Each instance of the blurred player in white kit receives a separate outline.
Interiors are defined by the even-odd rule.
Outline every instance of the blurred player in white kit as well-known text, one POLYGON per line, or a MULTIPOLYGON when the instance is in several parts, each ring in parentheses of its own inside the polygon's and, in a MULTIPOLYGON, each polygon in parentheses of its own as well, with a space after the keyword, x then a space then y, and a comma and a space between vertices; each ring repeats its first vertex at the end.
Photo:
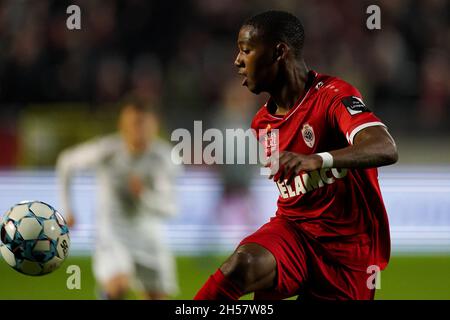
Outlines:
POLYGON ((137 101, 124 102, 119 119, 119 132, 78 145, 62 152, 57 161, 57 171, 61 185, 61 193, 64 212, 70 227, 75 223, 75 217, 72 210, 70 192, 71 178, 76 171, 94 169, 98 182, 98 205, 96 217, 96 238, 93 259, 94 276, 101 287, 102 297, 109 299, 123 299, 131 288, 142 293, 145 299, 163 299, 177 292, 176 268, 174 258, 167 244, 163 226, 164 220, 176 214, 174 181, 179 169, 171 160, 171 145, 157 138, 158 122, 156 116, 151 109, 137 101))

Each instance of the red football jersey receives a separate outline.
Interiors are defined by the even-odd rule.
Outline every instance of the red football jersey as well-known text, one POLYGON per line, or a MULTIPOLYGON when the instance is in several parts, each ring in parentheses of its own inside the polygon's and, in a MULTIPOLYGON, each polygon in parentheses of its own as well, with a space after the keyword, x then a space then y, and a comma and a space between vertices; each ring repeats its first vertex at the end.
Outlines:
MULTIPOLYGON (((280 193, 277 214, 295 222, 297 226, 322 248, 325 255, 355 269, 366 270, 369 265, 376 265, 383 269, 387 265, 390 254, 390 235, 387 215, 379 186, 377 168, 369 169, 322 169, 309 172, 300 172, 291 184, 283 183, 276 183, 280 193)), ((257 113, 252 122, 252 128, 259 134, 258 139, 263 140, 273 139, 274 129, 278 129, 279 151, 289 151, 304 154, 309 154, 332 151, 343 148, 353 143, 353 139, 360 130, 370 126, 384 125, 363 103, 361 95, 357 89, 339 78, 324 75, 311 71, 309 75, 309 88, 306 93, 286 115, 278 116, 273 114, 276 107, 270 99, 257 113)))

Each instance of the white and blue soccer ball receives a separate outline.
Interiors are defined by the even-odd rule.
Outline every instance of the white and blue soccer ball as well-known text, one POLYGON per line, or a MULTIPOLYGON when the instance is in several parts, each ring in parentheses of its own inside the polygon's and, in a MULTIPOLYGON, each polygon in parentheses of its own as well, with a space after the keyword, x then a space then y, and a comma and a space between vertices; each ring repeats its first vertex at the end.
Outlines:
POLYGON ((13 206, 5 214, 1 222, 1 237, 0 252, 6 262, 14 269, 24 274, 31 275, 43 275, 51 272, 57 269, 64 261, 68 255, 70 245, 69 230, 64 219, 61 214, 50 205, 40 201, 23 201, 13 206))

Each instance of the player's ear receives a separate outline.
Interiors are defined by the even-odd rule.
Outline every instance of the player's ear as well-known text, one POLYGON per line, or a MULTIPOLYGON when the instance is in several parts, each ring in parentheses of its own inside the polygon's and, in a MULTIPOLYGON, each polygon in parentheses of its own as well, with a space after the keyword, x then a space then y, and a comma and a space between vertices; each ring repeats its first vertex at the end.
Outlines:
POLYGON ((289 48, 285 43, 281 42, 277 44, 275 50, 275 54, 274 59, 275 57, 275 61, 279 61, 283 59, 286 59, 287 53, 288 55, 289 48))

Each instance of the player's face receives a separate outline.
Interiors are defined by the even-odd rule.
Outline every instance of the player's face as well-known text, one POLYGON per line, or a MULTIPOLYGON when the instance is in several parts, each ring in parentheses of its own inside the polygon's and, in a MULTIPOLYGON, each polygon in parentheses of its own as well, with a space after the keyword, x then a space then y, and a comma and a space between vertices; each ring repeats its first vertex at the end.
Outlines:
POLYGON ((244 77, 242 85, 247 86, 250 91, 257 94, 264 91, 270 91, 275 81, 278 70, 278 65, 275 58, 275 48, 265 42, 264 42, 257 29, 252 26, 243 26, 239 32, 238 43, 239 52, 234 63, 239 70, 238 73, 244 77))
POLYGON ((119 128, 128 150, 131 154, 136 155, 143 153, 146 149, 151 138, 154 134, 156 130, 156 122, 151 114, 141 111, 140 111, 130 106, 123 109, 120 119, 119 128))

